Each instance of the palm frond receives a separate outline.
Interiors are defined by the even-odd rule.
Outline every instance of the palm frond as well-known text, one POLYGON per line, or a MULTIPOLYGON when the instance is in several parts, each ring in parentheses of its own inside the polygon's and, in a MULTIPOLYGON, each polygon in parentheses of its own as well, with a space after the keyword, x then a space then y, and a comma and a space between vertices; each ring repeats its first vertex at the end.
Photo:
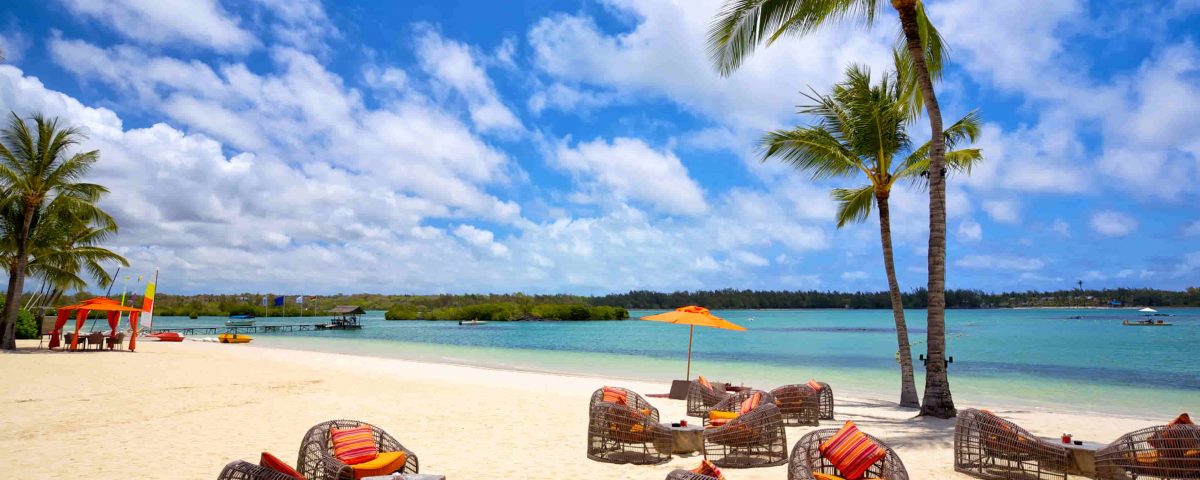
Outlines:
POLYGON ((832 190, 831 196, 837 203, 837 228, 841 228, 849 223, 860 223, 868 219, 875 201, 874 185, 865 185, 852 189, 836 188, 832 190))
POLYGON ((759 143, 763 162, 774 158, 792 166, 798 170, 809 173, 812 179, 816 180, 849 176, 861 172, 870 174, 856 156, 843 145, 832 133, 821 126, 768 132, 759 143))

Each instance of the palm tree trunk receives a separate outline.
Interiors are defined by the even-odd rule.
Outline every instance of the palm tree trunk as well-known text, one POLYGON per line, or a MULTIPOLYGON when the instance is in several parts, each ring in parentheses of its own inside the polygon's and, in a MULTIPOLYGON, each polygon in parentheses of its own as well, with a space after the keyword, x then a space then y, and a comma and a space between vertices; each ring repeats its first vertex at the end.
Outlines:
POLYGON ((928 172, 929 192, 930 227, 928 249, 928 281, 926 382, 921 411, 921 415, 929 415, 941 418, 949 418, 956 415, 945 364, 945 274, 946 232, 944 134, 940 110, 925 60, 924 50, 921 45, 917 20, 916 0, 891 0, 898 13, 925 106, 931 129, 930 164, 928 172))
POLYGON ((29 230, 32 223, 33 209, 26 205, 23 217, 23 221, 17 239, 17 256, 10 270, 10 275, 3 318, 2 332, 0 332, 0 349, 9 350, 15 350, 15 324, 19 307, 18 303, 24 286, 25 272, 28 262, 28 246, 30 234, 29 230))
POLYGON ((916 391, 911 351, 901 295, 894 267, 892 238, 890 230, 890 212, 888 202, 889 196, 888 192, 877 192, 876 196, 879 218, 882 249, 892 308, 896 326, 898 345, 898 360, 900 364, 902 381, 901 390, 900 406, 906 408, 919 408, 920 405, 916 391))

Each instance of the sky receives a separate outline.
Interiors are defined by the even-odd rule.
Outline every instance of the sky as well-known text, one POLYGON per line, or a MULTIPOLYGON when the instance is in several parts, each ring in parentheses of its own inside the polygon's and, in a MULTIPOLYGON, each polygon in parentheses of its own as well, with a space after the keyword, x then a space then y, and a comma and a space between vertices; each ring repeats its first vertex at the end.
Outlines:
MULTIPOLYGON (((517 292, 599 294, 639 289, 667 291, 726 288, 873 291, 886 290, 877 220, 836 229, 830 189, 862 185, 862 179, 813 180, 774 160, 762 161, 756 142, 767 130, 812 124, 814 119, 796 113, 806 91, 827 91, 854 62, 885 73, 897 31, 890 6, 871 29, 849 22, 760 49, 732 76, 718 76, 704 50, 707 25, 720 7, 719 0, 405 1, 323 2, 312 0, 50 0, 5 2, 0 8, 0 111, 54 116, 89 133, 83 147, 102 152, 90 179, 113 189, 102 203, 122 227, 110 246, 130 259, 129 273, 161 271, 160 292, 387 293, 517 292)), ((947 124, 978 108, 985 122, 976 144, 986 159, 976 170, 948 179, 948 287, 996 291, 1121 287, 1183 288, 1200 284, 1200 0, 1049 0, 1031 3, 976 0, 926 0, 927 10, 950 46, 950 62, 937 90, 947 124)), ((891 196, 896 265, 902 290, 926 284, 927 194, 907 185, 891 196)), ((929 139, 928 124, 917 123, 909 131, 919 143, 929 139)))

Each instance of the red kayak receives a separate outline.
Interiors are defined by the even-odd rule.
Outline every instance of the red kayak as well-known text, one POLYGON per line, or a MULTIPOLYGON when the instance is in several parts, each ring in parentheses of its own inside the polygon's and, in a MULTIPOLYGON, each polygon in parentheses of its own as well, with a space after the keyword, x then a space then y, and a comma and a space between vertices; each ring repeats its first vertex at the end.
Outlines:
POLYGON ((168 342, 182 342, 184 339, 184 337, 178 333, 174 332, 160 332, 147 335, 148 337, 153 338, 159 341, 168 342))

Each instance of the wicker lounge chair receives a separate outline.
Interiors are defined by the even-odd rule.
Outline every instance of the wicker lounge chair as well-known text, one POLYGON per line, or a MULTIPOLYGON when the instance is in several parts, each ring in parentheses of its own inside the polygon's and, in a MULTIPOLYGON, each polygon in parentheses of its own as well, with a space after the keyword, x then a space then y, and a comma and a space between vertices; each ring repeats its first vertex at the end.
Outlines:
POLYGON ((818 382, 822 388, 819 393, 820 415, 820 420, 834 420, 834 394, 832 389, 828 383, 822 382, 818 382))
POLYGON ((610 387, 626 393, 626 405, 603 401, 603 388, 596 391, 590 400, 587 457, 593 460, 610 463, 657 464, 669 461, 674 448, 673 433, 659 422, 659 412, 642 397, 629 389, 610 387))
MULTIPOLYGON (((709 411, 740 412, 744 403, 752 397, 756 393, 761 395, 759 406, 767 403, 776 404, 776 398, 771 393, 759 390, 752 389, 735 393, 713 406, 709 411)), ((705 427, 710 424, 710 418, 707 414, 702 420, 705 427)))
POLYGON ((239 460, 230 463, 226 465, 217 478, 219 480, 294 480, 294 478, 266 467, 264 467, 245 461, 239 460))
POLYGON ((974 409, 959 411, 956 423, 954 442, 955 470, 983 479, 1066 479, 1069 459, 1069 453, 1065 447, 1039 438, 1013 423, 988 412, 974 409))
POLYGON ((818 426, 821 413, 821 407, 820 402, 821 394, 806 384, 794 384, 779 387, 769 391, 774 397, 783 417, 784 425, 789 426, 818 426))
POLYGON ((749 468, 779 465, 787 463, 787 442, 781 414, 777 406, 771 401, 764 400, 759 407, 720 426, 706 428, 704 432, 704 457, 719 467, 728 468, 749 468))
MULTIPOLYGON (((837 433, 840 429, 819 429, 804 435, 795 445, 790 455, 788 471, 788 480, 815 480, 814 473, 822 473, 832 475, 839 475, 838 469, 819 452, 819 446, 837 433)), ((864 478, 875 478, 883 480, 908 480, 908 474, 899 456, 882 441, 864 432, 865 435, 877 444, 887 449, 887 454, 868 469, 864 474, 864 478)))
POLYGON ((716 480, 718 478, 696 473, 683 469, 675 469, 666 476, 666 480, 716 480))
POLYGON ((118 332, 117 334, 113 335, 106 336, 106 345, 109 350, 118 349, 124 350, 123 344, 125 335, 124 332, 118 332))
POLYGON ((1200 425, 1174 425, 1168 430, 1168 426, 1157 426, 1143 429, 1126 434, 1097 452, 1095 459, 1097 472, 1097 478, 1106 480, 1149 479, 1177 480, 1190 479, 1200 479, 1200 425))
POLYGON ((718 391, 704 386, 695 380, 691 380, 687 396, 687 415, 697 417, 706 418, 709 410, 719 402, 731 396, 732 395, 724 391, 718 391))
POLYGON ((363 422, 352 420, 332 420, 313 426, 305 435, 299 451, 296 470, 308 480, 331 480, 354 479, 354 472, 352 468, 339 460, 332 453, 331 428, 346 429, 369 425, 373 432, 378 450, 382 452, 405 452, 406 460, 401 472, 406 473, 418 473, 419 466, 417 455, 404 447, 394 438, 383 430, 363 422))

